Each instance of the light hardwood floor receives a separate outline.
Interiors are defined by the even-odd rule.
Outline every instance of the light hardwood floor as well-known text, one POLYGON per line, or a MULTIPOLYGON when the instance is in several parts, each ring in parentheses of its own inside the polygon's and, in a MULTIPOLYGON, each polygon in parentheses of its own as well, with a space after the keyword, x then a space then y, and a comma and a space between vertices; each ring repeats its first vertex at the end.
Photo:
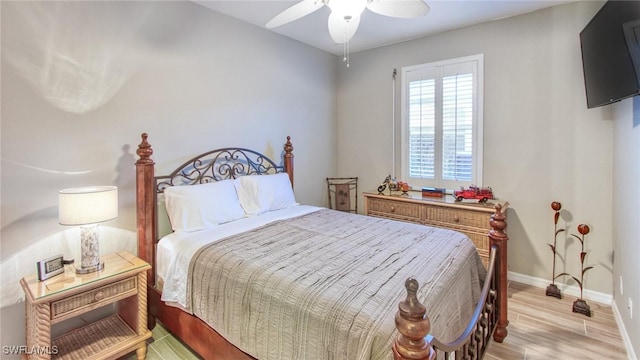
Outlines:
MULTIPOLYGON (((543 289, 517 283, 509 282, 509 334, 503 343, 491 343, 485 356, 484 360, 525 360, 550 359, 554 360, 627 359, 624 345, 610 306, 587 301, 593 313, 592 317, 573 313, 571 309, 575 297, 567 296, 560 299, 545 296, 543 289)), ((199 359, 178 340, 160 326, 156 326, 147 353, 147 360, 180 360, 199 359)), ((133 353, 127 359, 136 359, 133 353)))
POLYGON ((488 360, 551 359, 571 360, 602 359, 627 359, 624 344, 610 306, 587 301, 592 311, 592 318, 572 312, 572 305, 576 298, 571 296, 565 296, 561 299, 545 296, 545 289, 530 286, 514 282, 509 282, 509 316, 508 336, 502 344, 491 342, 484 359, 488 360))

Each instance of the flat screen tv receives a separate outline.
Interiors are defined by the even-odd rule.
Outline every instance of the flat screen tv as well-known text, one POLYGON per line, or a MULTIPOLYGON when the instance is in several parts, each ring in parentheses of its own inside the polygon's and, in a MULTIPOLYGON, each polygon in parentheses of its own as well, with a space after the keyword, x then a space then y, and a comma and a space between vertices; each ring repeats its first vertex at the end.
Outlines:
POLYGON ((607 1, 580 33, 583 67, 587 101, 587 108, 593 108, 609 104, 633 96, 640 94, 640 1, 613 1, 607 1))

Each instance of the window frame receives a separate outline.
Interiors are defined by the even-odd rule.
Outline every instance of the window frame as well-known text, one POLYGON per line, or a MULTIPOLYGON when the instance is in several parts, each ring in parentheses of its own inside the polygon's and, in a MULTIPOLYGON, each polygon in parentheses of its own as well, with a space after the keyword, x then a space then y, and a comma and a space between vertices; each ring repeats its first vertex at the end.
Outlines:
MULTIPOLYGON (((483 174, 483 97, 484 83, 483 79, 484 65, 483 54, 468 56, 403 67, 401 71, 401 161, 400 161, 402 178, 415 188, 430 187, 445 188, 449 190, 471 185, 482 186, 483 174), (472 149, 472 175, 470 181, 446 180, 442 179, 442 169, 435 171, 436 179, 409 177, 409 148, 410 144, 409 133, 409 83, 415 79, 411 77, 412 73, 423 72, 437 72, 436 82, 442 84, 443 70, 446 66, 455 66, 460 64, 469 64, 475 67, 473 88, 474 99, 473 106, 472 136, 473 140, 472 149)), ((442 146, 442 125, 443 121, 442 114, 442 87, 436 84, 435 105, 435 122, 434 126, 436 132, 434 141, 436 146, 442 146)), ((435 159, 436 166, 443 162, 435 159)), ((437 157, 439 152, 435 151, 437 157)))

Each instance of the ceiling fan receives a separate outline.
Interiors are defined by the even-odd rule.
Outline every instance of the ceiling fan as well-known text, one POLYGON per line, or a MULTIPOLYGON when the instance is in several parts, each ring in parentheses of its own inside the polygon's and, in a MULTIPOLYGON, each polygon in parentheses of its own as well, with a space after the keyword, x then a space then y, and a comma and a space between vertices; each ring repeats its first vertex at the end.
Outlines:
POLYGON ((348 43, 355 33, 359 25, 361 15, 365 8, 375 13, 387 16, 401 18, 416 18, 426 15, 429 11, 429 6, 422 0, 303 0, 288 8, 273 18, 266 24, 266 28, 274 28, 283 25, 301 18, 319 9, 325 5, 331 9, 331 13, 328 20, 328 27, 330 35, 336 44, 341 44, 348 43))

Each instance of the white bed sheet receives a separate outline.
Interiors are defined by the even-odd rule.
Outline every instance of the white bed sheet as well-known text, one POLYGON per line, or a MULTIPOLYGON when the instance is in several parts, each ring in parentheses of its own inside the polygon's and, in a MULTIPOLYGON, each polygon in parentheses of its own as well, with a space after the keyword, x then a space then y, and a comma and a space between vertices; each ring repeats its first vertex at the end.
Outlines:
POLYGON ((203 230, 192 232, 174 232, 164 237, 158 242, 156 252, 156 275, 163 283, 162 295, 161 299, 171 305, 186 309, 186 298, 188 271, 191 259, 196 251, 205 245, 233 235, 265 225, 271 222, 295 217, 307 214, 322 209, 318 207, 305 205, 296 205, 287 208, 268 212, 257 216, 251 216, 203 230))

